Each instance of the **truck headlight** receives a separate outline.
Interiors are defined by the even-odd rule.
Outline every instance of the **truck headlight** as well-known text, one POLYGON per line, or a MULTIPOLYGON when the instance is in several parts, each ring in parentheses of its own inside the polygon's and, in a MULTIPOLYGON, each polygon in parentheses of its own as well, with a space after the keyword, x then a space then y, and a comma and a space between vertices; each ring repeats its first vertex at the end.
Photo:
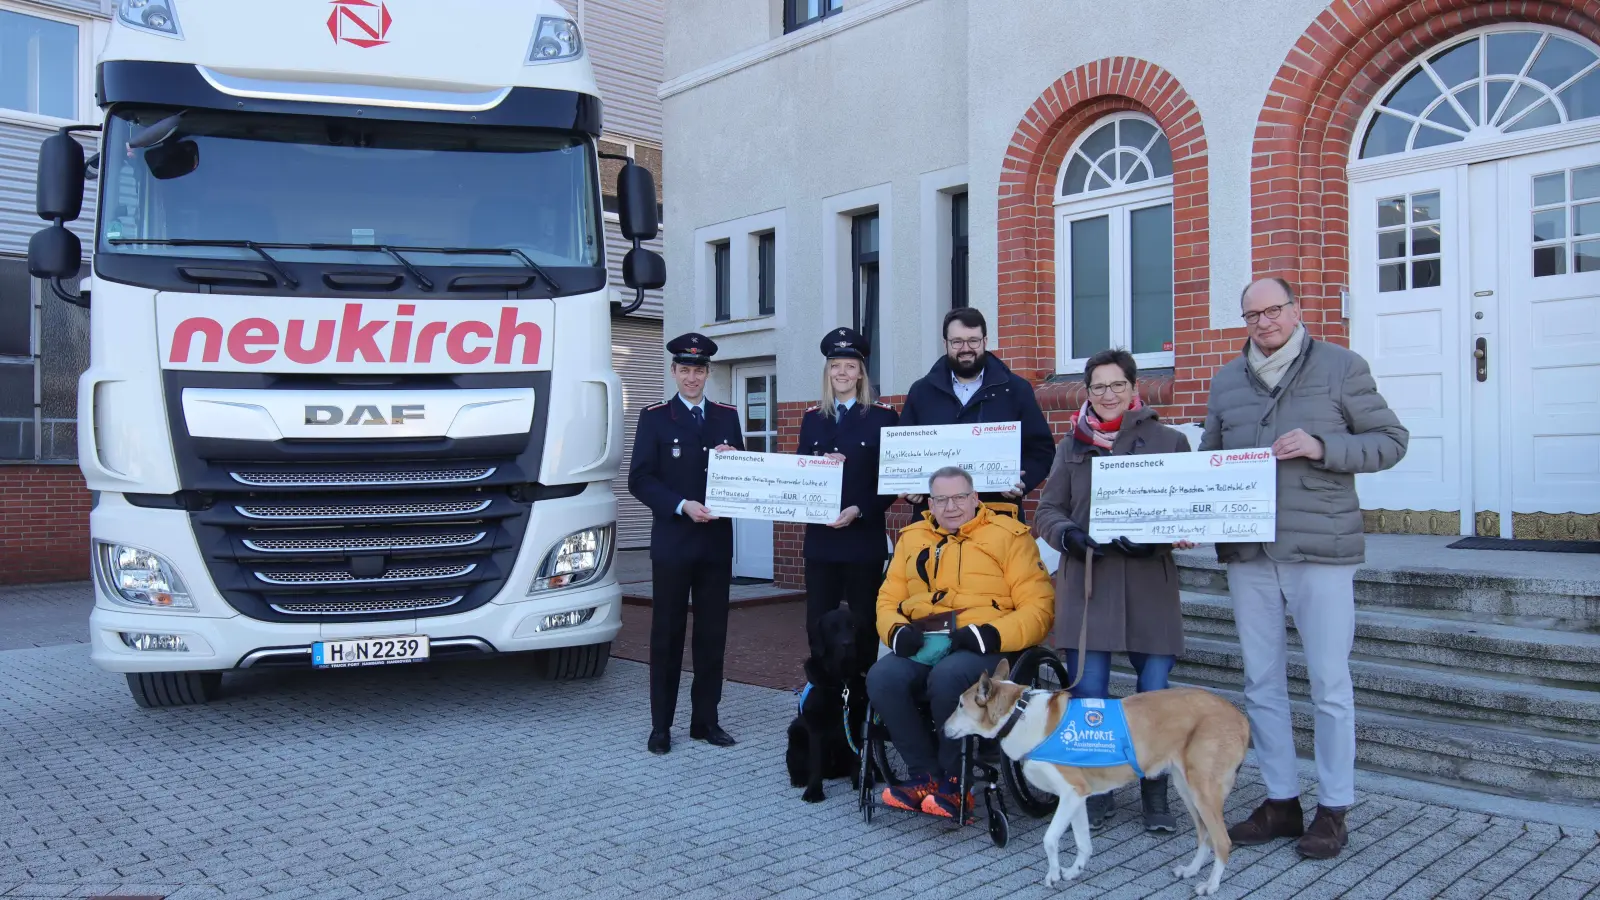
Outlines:
POLYGON ((140 548, 120 544, 96 542, 97 568, 104 586, 111 599, 135 606, 166 609, 194 609, 194 603, 175 567, 161 556, 140 548))
POLYGON ((118 0, 118 18, 126 25, 146 31, 182 40, 182 33, 178 22, 176 10, 176 0, 118 0))
POLYGON ((566 18, 547 16, 540 16, 537 21, 534 38, 527 62, 529 64, 564 61, 576 58, 583 53, 583 42, 576 22, 566 18))
POLYGON ((609 566, 614 526, 610 524, 586 529, 570 534, 557 543, 546 555, 532 584, 529 593, 576 586, 596 580, 603 575, 609 566))

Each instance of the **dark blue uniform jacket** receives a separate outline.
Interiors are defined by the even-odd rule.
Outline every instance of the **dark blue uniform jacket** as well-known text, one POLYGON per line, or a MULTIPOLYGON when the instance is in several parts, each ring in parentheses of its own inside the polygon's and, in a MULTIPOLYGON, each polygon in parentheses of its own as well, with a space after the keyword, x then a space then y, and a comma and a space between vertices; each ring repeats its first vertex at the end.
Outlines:
POLYGON ((864 404, 857 402, 837 421, 814 407, 805 412, 801 425, 798 450, 799 455, 822 456, 832 452, 845 455, 841 509, 856 505, 862 514, 848 526, 838 529, 810 523, 805 527, 804 559, 833 562, 881 562, 887 554, 885 535, 885 511, 897 499, 895 495, 881 496, 877 494, 880 430, 897 424, 899 415, 885 404, 864 404))
POLYGON ((694 523, 688 516, 675 513, 682 500, 705 501, 708 463, 712 449, 724 443, 743 451, 744 447, 738 412, 733 406, 705 401, 705 424, 697 429, 688 407, 676 396, 669 400, 646 408, 640 412, 628 482, 630 493, 652 511, 651 560, 682 563, 731 561, 733 550, 732 520, 726 518, 707 523, 694 523))

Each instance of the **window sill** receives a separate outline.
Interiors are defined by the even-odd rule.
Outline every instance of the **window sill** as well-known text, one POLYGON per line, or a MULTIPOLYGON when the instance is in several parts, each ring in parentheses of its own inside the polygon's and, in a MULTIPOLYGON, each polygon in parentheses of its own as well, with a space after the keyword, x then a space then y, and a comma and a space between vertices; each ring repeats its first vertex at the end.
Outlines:
POLYGON ((729 335, 751 333, 776 330, 777 323, 775 314, 713 323, 703 325, 699 331, 706 336, 714 338, 729 335))
MULTIPOLYGON (((1153 353, 1134 354, 1134 361, 1142 376, 1146 371, 1171 370, 1175 367, 1175 352, 1165 351, 1153 353)), ((1058 377, 1080 378, 1089 358, 1058 360, 1057 369, 1058 377)))
POLYGON ((7 124, 50 129, 55 130, 63 127, 90 124, 77 119, 60 118, 17 110, 0 108, 0 124, 7 124))
POLYGON ((807 45, 836 33, 879 18, 922 0, 870 0, 791 31, 736 55, 681 75, 661 85, 657 94, 658 99, 663 100, 807 45))

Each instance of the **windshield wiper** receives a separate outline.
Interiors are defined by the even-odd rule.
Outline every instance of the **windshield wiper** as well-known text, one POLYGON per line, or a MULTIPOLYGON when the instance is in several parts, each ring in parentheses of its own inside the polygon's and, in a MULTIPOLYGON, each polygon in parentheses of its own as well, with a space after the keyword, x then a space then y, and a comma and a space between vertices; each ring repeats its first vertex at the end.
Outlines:
POLYGON ((457 248, 435 247, 404 247, 400 249, 410 252, 425 252, 452 255, 497 255, 514 256, 537 278, 541 278, 549 285, 553 292, 560 292, 562 289, 559 284, 545 269, 535 262, 520 249, 516 248, 457 248))
POLYGON ((433 291, 435 284, 401 254, 406 253, 432 253, 444 255, 497 255, 514 257, 537 278, 542 278, 554 292, 561 292, 561 286, 547 271, 519 248, 486 248, 398 246, 383 244, 357 244, 258 242, 249 240, 172 238, 166 239, 144 238, 111 238, 106 241, 111 244, 148 244, 166 246, 195 246, 236 247, 250 250, 262 257, 291 287, 298 288, 300 282, 284 270, 266 249, 302 249, 320 251, 383 253, 391 257, 426 291, 433 291))
POLYGON ((384 244, 347 245, 314 243, 304 245, 306 249, 317 250, 358 251, 370 252, 375 251, 385 253, 395 260, 417 283, 422 290, 431 292, 436 285, 414 266, 394 247, 384 244))
MULTIPOLYGON (((260 256, 274 272, 292 289, 298 289, 300 282, 279 264, 277 260, 269 254, 261 243, 249 240, 197 239, 179 238, 161 239, 147 238, 109 238, 107 242, 114 245, 129 244, 148 244, 166 246, 204 246, 241 248, 250 250, 260 256)), ((286 245, 267 244, 276 249, 286 245)))

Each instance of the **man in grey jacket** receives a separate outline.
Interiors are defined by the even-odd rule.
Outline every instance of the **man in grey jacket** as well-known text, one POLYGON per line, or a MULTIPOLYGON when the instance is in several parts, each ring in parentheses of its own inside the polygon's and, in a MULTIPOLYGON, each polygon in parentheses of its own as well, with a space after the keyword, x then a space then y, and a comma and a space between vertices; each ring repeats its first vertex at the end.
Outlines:
POLYGON ((1291 286, 1279 277, 1253 281, 1240 298, 1249 336, 1243 353, 1219 370, 1212 380, 1201 450, 1271 447, 1278 462, 1276 540, 1269 543, 1217 544, 1218 559, 1226 565, 1244 661, 1248 715, 1269 798, 1245 820, 1229 829, 1235 845, 1261 844, 1282 837, 1295 837, 1302 856, 1323 859, 1336 856, 1347 842, 1344 813, 1354 800, 1355 734, 1354 698, 1349 662, 1354 632, 1353 575, 1364 558, 1363 524, 1354 476, 1394 467, 1406 452, 1409 434, 1381 396, 1365 359, 1344 347, 1312 339, 1305 330, 1291 286), (1318 810, 1308 829, 1300 802, 1286 670, 1286 612, 1293 617, 1307 663, 1314 706, 1314 746, 1319 785, 1318 810))

